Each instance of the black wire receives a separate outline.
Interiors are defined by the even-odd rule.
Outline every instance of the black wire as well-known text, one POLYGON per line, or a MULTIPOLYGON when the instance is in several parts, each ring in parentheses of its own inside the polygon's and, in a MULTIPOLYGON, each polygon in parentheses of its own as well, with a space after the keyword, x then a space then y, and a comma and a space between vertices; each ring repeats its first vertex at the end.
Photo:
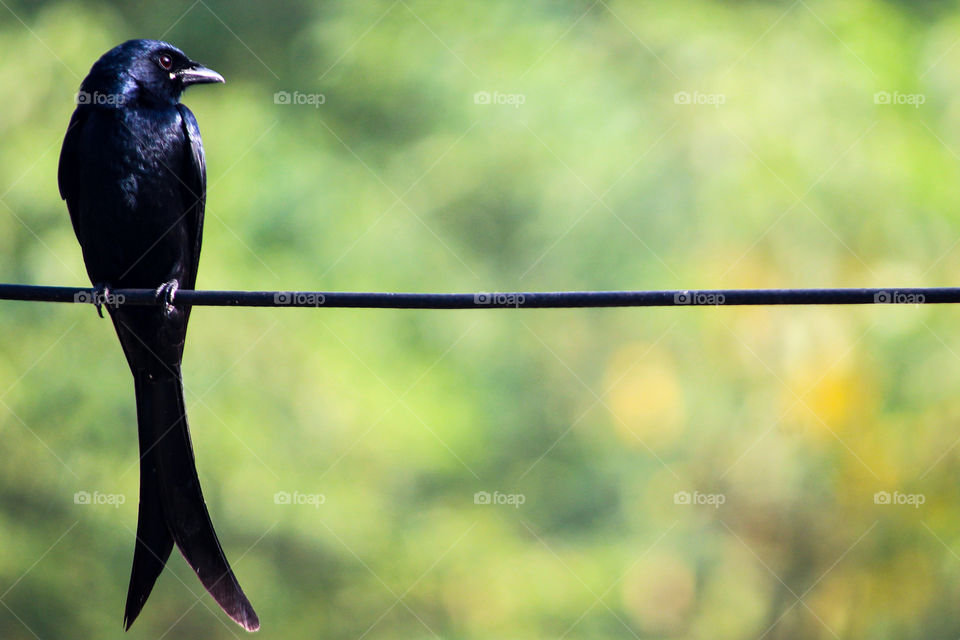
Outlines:
MULTIPOLYGON (((589 291, 486 293, 383 293, 284 291, 227 291, 181 290, 175 294, 175 303, 184 306, 302 307, 424 309, 561 308, 683 306, 906 304, 941 303, 960 303, 960 287, 937 288, 886 288, 764 289, 629 291, 589 291)), ((0 300, 93 303, 95 290, 85 288, 0 284, 0 300)), ((111 292, 102 302, 107 305, 153 305, 159 303, 155 291, 147 289, 119 289, 111 292)))

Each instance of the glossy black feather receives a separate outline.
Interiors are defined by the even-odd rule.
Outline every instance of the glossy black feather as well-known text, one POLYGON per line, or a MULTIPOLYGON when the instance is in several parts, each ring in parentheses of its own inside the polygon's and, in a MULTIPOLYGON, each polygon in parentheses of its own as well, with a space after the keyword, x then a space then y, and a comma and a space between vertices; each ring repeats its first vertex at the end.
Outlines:
POLYGON ((186 223, 188 231, 188 242, 195 258, 188 270, 188 277, 182 284, 183 288, 194 289, 202 240, 202 229, 205 209, 206 189, 206 173, 205 156, 198 124, 192 112, 184 104, 178 104, 177 108, 180 113, 185 138, 188 142, 192 160, 189 164, 190 170, 184 173, 184 197, 188 202, 186 223))

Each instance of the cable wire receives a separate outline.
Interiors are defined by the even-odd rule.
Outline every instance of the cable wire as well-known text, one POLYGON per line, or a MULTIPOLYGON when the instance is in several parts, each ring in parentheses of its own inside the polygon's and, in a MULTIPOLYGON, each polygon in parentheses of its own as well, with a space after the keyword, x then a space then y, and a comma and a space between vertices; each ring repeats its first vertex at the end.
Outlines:
MULTIPOLYGON (((246 307, 428 309, 560 308, 623 307, 818 305, 899 304, 941 304, 960 303, 960 287, 934 288, 849 288, 594 291, 527 292, 427 293, 178 290, 174 299, 175 304, 185 306, 229 306, 246 307)), ((71 303, 95 303, 98 295, 95 289, 84 288, 11 284, 0 284, 0 300, 71 303)), ((156 305, 160 303, 153 289, 116 289, 100 295, 100 302, 106 306, 139 305, 156 305)))

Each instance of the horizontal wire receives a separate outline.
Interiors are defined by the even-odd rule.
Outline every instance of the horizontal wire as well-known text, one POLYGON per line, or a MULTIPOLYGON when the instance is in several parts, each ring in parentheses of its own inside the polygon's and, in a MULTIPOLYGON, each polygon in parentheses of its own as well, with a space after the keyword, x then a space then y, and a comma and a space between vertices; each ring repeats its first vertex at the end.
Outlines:
MULTIPOLYGON (((960 287, 934 288, 849 288, 597 291, 440 293, 331 292, 291 291, 240 291, 178 290, 175 295, 175 305, 191 306, 292 307, 419 309, 560 308, 779 305, 927 304, 960 303, 960 287)), ((92 288, 0 284, 0 300, 38 301, 68 303, 94 303, 98 294, 92 288)), ((107 306, 140 305, 156 305, 161 303, 153 289, 116 289, 100 295, 100 302, 107 306)))

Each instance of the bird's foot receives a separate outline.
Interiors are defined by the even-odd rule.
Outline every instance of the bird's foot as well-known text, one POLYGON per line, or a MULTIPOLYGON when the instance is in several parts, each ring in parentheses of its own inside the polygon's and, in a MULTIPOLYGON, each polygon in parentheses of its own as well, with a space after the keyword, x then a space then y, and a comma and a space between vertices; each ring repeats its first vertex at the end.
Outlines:
POLYGON ((103 282, 95 286, 93 292, 94 300, 94 304, 100 318, 104 318, 102 308, 105 303, 108 304, 112 295, 109 286, 103 282))
POLYGON ((174 305, 174 299, 179 287, 179 283, 176 279, 172 279, 166 282, 156 289, 156 295, 158 300, 162 301, 162 310, 164 315, 168 317, 174 313, 176 309, 174 305))

